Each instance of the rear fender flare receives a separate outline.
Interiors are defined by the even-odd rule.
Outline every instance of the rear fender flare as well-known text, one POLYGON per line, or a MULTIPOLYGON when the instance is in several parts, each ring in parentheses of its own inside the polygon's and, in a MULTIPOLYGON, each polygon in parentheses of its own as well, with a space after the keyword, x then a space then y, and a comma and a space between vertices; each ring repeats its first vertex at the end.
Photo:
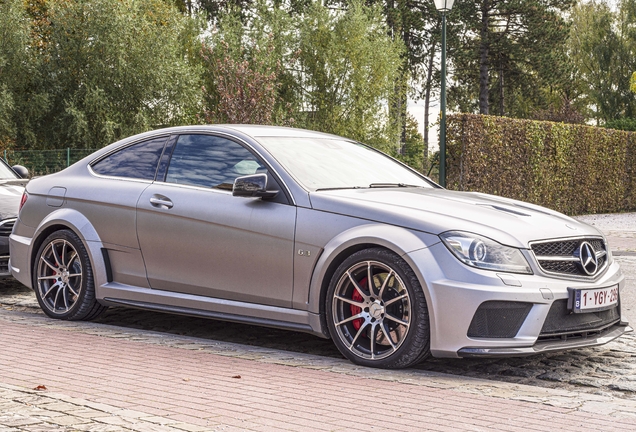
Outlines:
POLYGON ((30 258, 29 277, 32 278, 33 266, 36 254, 44 238, 49 234, 52 227, 59 227, 59 229, 68 229, 74 232, 79 236, 87 250, 93 271, 94 281, 96 290, 97 298, 99 298, 99 287, 103 284, 107 282, 107 272, 102 253, 103 244, 96 230, 87 218, 81 213, 73 209, 64 208, 55 211, 49 214, 44 218, 36 229, 28 253, 30 258))

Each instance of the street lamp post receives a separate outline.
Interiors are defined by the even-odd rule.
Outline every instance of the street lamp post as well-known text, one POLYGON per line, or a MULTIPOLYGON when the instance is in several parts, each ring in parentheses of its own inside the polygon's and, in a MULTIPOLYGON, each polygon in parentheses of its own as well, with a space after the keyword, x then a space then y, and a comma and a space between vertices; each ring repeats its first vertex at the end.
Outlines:
POLYGON ((436 9, 442 13, 442 37, 441 60, 441 84, 440 107, 441 114, 440 125, 440 136, 439 145, 440 149, 439 174, 439 182, 441 186, 446 187, 446 15, 452 8, 454 0, 434 0, 435 2, 436 9))

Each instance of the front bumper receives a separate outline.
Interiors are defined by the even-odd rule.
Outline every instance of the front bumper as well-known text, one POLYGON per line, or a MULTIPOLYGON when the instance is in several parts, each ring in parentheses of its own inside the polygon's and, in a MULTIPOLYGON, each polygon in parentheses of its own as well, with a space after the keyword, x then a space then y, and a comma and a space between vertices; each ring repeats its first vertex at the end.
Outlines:
POLYGON ((607 343, 629 332, 633 332, 633 328, 622 322, 602 331, 594 335, 582 338, 571 339, 539 341, 530 347, 524 347, 510 348, 506 347, 498 348, 463 348, 458 351, 459 357, 520 357, 544 353, 587 347, 602 345, 607 343))
POLYGON ((582 330, 563 335, 551 328, 556 337, 546 337, 544 324, 548 323, 553 326, 554 310, 553 306, 562 305, 570 296, 568 288, 583 289, 606 287, 618 285, 620 293, 624 287, 624 278, 617 263, 612 262, 597 280, 569 280, 544 275, 533 265, 534 275, 509 274, 472 268, 463 264, 452 255, 442 243, 410 253, 404 257, 416 269, 425 292, 430 318, 431 352, 434 357, 511 356, 520 356, 603 344, 632 330, 627 324, 625 317, 621 316, 619 304, 611 320, 601 321, 582 330), (505 332, 491 337, 471 337, 471 324, 479 308, 484 302, 513 304, 520 307, 528 306, 518 325, 509 335, 505 332))

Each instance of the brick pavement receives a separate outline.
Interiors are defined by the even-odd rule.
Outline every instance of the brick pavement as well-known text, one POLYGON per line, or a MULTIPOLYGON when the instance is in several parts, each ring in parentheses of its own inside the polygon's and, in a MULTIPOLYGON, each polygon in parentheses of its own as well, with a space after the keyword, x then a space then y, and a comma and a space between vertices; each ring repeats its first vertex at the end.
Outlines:
MULTIPOLYGON (((14 397, 10 402, 31 409, 18 401, 46 397, 48 393, 63 395, 34 407, 48 413, 48 422, 43 426, 32 419, 21 425, 19 412, 12 416, 18 425, 0 431, 17 430, 205 430, 302 431, 437 430, 505 431, 582 430, 633 430, 634 418, 627 415, 609 416, 603 408, 604 398, 598 398, 596 413, 580 409, 575 401, 569 406, 560 407, 460 391, 451 385, 440 386, 433 376, 427 386, 425 377, 416 384, 383 379, 383 374, 367 377, 290 366, 209 353, 195 345, 178 348, 145 342, 141 338, 116 338, 78 332, 62 324, 55 328, 1 320, 0 326, 0 392, 24 393, 24 397, 14 397), (40 384, 48 388, 44 393, 27 392, 40 384)), ((4 418, 13 415, 6 404, 0 403, 0 425, 10 426, 4 418)))

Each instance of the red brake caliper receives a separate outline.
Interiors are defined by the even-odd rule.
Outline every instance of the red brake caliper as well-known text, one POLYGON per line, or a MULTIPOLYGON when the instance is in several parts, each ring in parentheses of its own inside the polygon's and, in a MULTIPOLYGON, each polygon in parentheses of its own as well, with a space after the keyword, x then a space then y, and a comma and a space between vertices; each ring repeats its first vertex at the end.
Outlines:
MULTIPOLYGON (((352 300, 357 302, 361 302, 364 300, 358 290, 354 288, 352 296, 352 300)), ((355 330, 359 330, 364 320, 361 318, 353 321, 352 324, 355 330)), ((363 309, 357 306, 351 305, 350 307, 352 316, 359 314, 363 309)), ((368 278, 365 278, 358 283, 364 287, 367 283, 368 278)))

